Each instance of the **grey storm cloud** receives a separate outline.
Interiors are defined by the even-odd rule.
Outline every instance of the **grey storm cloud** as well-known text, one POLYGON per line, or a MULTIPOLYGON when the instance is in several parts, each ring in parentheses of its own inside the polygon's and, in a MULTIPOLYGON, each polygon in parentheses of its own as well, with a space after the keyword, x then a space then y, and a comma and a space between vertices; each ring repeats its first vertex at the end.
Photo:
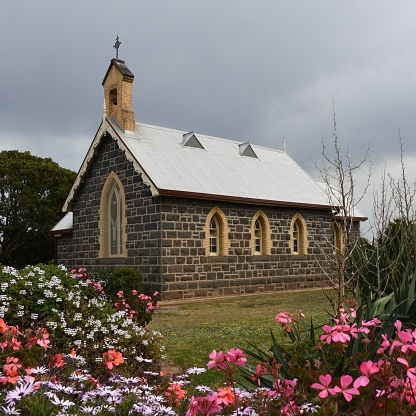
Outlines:
POLYGON ((135 76, 133 104, 137 121, 280 148, 285 137, 288 153, 313 176, 318 176, 313 164, 321 159, 321 139, 330 145, 332 134, 332 109, 335 104, 340 140, 356 160, 361 159, 369 144, 371 161, 377 170, 391 159, 397 161, 399 129, 409 163, 415 162, 416 50, 414 46, 416 3, 411 0, 396 2, 381 0, 338 2, 332 0, 300 1, 266 0, 122 0, 118 1, 98 0, 59 2, 51 0, 8 2, 2 4, 0 32, 2 55, 0 69, 0 150, 14 149, 53 159, 62 166, 74 170, 78 169, 101 121, 103 100, 102 81, 111 59, 115 56, 114 44, 117 34, 122 42, 119 53, 135 76))

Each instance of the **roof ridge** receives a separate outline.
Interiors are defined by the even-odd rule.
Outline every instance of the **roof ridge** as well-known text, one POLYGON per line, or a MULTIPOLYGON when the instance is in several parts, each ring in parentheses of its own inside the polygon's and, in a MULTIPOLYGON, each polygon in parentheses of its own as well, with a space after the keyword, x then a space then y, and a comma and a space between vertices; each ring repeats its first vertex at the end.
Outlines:
MULTIPOLYGON (((288 153, 283 150, 278 149, 266 146, 256 144, 250 141, 245 141, 232 139, 221 137, 209 135, 193 131, 193 133, 196 137, 200 137, 213 140, 223 141, 227 142, 240 144, 244 143, 248 143, 252 146, 256 147, 257 149, 261 149, 281 153, 288 153)), ((136 126, 141 126, 152 129, 178 133, 183 135, 190 132, 190 130, 184 131, 186 130, 181 130, 160 126, 145 123, 141 122, 135 122, 136 126)))

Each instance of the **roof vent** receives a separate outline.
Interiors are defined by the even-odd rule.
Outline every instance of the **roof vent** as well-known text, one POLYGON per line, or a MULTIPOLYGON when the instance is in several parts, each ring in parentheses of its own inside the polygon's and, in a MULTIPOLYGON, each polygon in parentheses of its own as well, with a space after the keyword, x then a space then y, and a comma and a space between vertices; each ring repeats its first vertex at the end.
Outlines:
POLYGON ((257 158, 257 156, 255 152, 253 150, 249 142, 247 142, 245 143, 239 144, 239 152, 241 156, 245 156, 255 158, 257 158))
POLYGON ((190 133, 183 134, 183 138, 182 143, 183 146, 196 148, 200 149, 204 149, 204 148, 193 132, 188 132, 190 133))

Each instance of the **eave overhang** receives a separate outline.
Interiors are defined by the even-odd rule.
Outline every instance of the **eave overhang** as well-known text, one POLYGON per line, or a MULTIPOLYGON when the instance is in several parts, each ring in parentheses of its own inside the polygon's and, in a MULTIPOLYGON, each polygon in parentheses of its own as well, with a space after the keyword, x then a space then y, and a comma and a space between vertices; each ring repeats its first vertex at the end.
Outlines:
POLYGON ((64 234, 71 234, 73 231, 72 227, 71 229, 56 230, 52 230, 48 232, 48 234, 56 238, 59 237, 64 234))
POLYGON ((346 220, 349 221, 367 221, 368 219, 368 217, 364 216, 346 216, 334 215, 333 218, 338 221, 346 220))
POLYGON ((243 203, 259 205, 277 206, 292 207, 307 208, 328 210, 332 210, 333 206, 327 205, 311 204, 294 202, 286 201, 280 201, 261 199, 252 198, 248 198, 226 195, 220 195, 201 193, 185 191, 164 189, 158 189, 158 194, 166 196, 183 197, 187 198, 204 199, 222 201, 227 201, 239 203, 243 203))

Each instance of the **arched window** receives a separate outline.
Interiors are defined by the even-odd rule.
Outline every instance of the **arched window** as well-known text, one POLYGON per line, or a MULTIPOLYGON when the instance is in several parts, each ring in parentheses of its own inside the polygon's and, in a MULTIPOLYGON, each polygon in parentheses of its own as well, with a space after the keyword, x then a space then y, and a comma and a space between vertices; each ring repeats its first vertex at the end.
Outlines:
POLYGON ((308 243, 307 238, 307 231, 306 224, 304 220, 300 214, 296 214, 293 218, 291 222, 290 231, 290 245, 292 254, 307 254, 307 247, 308 243))
POLYGON ((214 207, 210 212, 207 217, 205 228, 205 240, 204 244, 207 256, 227 256, 230 245, 229 241, 228 236, 229 231, 226 218, 223 212, 218 208, 218 207, 214 207))
POLYGON ((218 255, 219 253, 219 228, 218 221, 214 215, 211 219, 210 224, 210 241, 209 254, 212 255, 218 255))
POLYGON ((262 232, 263 232, 261 224, 258 218, 255 222, 254 231, 254 238, 255 254, 262 254, 262 232))
POLYGON ((254 215, 251 228, 251 241, 250 245, 253 255, 270 255, 271 251, 270 225, 267 217, 264 212, 260 210, 254 215))
POLYGON ((298 221, 294 221, 296 222, 293 225, 293 253, 295 254, 299 254, 299 226, 298 221))
POLYGON ((120 256, 122 253, 122 200, 120 188, 118 184, 119 183, 115 183, 111 191, 108 203, 109 203, 108 210, 109 213, 108 218, 108 230, 109 234, 108 239, 109 247, 108 247, 110 256, 120 256))
POLYGON ((111 172, 107 179, 102 191, 100 207, 100 257, 120 257, 125 255, 125 243, 124 226, 125 222, 124 207, 124 191, 121 182, 115 173, 111 172))

